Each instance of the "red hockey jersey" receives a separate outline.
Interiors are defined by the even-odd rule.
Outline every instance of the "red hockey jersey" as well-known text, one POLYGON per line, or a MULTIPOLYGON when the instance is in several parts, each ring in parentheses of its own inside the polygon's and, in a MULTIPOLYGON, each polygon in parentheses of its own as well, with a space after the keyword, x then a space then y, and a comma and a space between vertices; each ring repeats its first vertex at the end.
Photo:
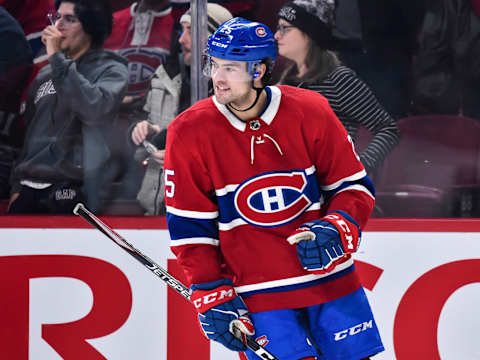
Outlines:
POLYGON ((354 149, 352 141, 323 96, 312 91, 286 86, 267 87, 269 98, 268 106, 261 116, 243 123, 213 97, 200 101, 177 117, 168 127, 165 167, 167 218, 171 239, 171 248, 184 270, 190 284, 214 281, 222 277, 230 277, 251 312, 288 308, 297 308, 326 302, 353 292, 360 287, 352 259, 338 266, 330 274, 316 275, 303 269, 294 247, 285 239, 303 223, 323 216, 327 211, 342 210, 351 215, 361 227, 365 225, 374 205, 374 189, 354 149))
POLYGON ((111 34, 104 44, 105 48, 113 50, 128 59, 129 75, 129 82, 127 95, 136 96, 144 94, 150 85, 150 81, 156 70, 161 64, 164 64, 170 52, 170 42, 173 26, 173 19, 170 7, 163 11, 159 12, 148 11, 144 13, 137 13, 137 3, 133 3, 131 7, 118 11, 114 13, 114 25, 111 34))

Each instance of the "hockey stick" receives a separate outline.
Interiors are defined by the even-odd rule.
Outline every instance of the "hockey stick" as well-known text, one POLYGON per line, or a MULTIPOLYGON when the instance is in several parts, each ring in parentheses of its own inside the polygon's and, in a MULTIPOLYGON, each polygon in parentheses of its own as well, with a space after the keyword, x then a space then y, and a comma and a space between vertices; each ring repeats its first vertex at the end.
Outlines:
MULTIPOLYGON (((181 295, 190 301, 190 292, 188 288, 147 256, 131 245, 131 244, 93 214, 83 205, 83 204, 79 203, 74 208, 73 213, 80 216, 97 229, 141 263, 181 295)), ((278 359, 250 337, 246 336, 246 346, 261 358, 268 360, 278 360, 278 359)))

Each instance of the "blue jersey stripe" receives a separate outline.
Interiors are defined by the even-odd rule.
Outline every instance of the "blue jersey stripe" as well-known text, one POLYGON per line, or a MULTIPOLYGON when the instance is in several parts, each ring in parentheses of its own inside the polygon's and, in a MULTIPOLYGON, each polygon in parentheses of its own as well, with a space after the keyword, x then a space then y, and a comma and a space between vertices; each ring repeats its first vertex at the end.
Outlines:
POLYGON ((201 219, 197 219, 178 216, 167 212, 167 221, 168 227, 170 231, 170 236, 172 240, 177 240, 195 237, 200 237, 218 239, 218 229, 216 220, 201 219))
POLYGON ((366 188, 372 195, 373 196, 375 196, 375 189, 373 184, 370 178, 367 175, 362 178, 358 180, 352 181, 348 181, 344 182, 336 188, 329 191, 325 191, 324 193, 325 195, 327 200, 328 200, 333 196, 342 190, 350 186, 355 185, 360 185, 366 188))

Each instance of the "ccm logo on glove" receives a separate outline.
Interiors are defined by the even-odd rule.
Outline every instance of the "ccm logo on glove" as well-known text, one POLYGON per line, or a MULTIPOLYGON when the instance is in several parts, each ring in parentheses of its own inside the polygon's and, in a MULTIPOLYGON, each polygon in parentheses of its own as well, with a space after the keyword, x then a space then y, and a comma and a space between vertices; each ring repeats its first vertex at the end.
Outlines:
POLYGON ((228 279, 221 279, 213 282, 200 284, 193 284, 191 287, 192 293, 190 298, 199 312, 198 316, 200 325, 206 337, 211 340, 219 342, 228 348, 235 351, 246 351, 246 346, 247 336, 252 336, 255 332, 253 324, 248 315, 248 311, 244 302, 235 292, 232 281, 228 279))
POLYGON ((197 290, 193 293, 191 298, 193 303, 198 311, 202 313, 215 306, 230 300, 234 298, 236 294, 233 287, 225 285, 214 289, 215 290, 197 290))
POLYGON ((339 216, 335 214, 330 214, 326 216, 325 215, 324 219, 333 223, 337 228, 343 230, 342 236, 345 244, 346 241, 347 245, 347 253, 349 249, 353 251, 352 252, 356 250, 353 243, 354 242, 354 238, 352 233, 349 227, 345 221, 339 216))
POLYGON ((360 230, 355 220, 346 213, 342 211, 331 213, 321 219, 312 221, 304 224, 288 237, 287 240, 292 245, 296 244, 298 257, 304 268, 317 274, 322 274, 330 272, 334 270, 336 266, 349 260, 350 254, 357 250, 360 236, 360 230))

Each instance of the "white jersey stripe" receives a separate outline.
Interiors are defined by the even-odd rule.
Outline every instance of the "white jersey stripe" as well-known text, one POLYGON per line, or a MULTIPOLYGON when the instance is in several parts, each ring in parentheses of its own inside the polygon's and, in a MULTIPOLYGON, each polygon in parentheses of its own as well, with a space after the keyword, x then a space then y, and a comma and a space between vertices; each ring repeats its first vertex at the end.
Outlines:
POLYGON ((210 238, 204 238, 198 237, 200 238, 189 238, 177 240, 171 240, 170 242, 170 246, 172 247, 185 245, 204 244, 217 246, 219 245, 219 241, 218 239, 210 238))
POLYGON ((239 185, 237 184, 230 184, 225 187, 217 190, 215 190, 215 192, 217 196, 223 196, 227 195, 227 193, 235 191, 239 185))
POLYGON ((312 165, 312 166, 306 169, 305 170, 306 175, 311 175, 315 173, 316 169, 314 165, 312 165))
POLYGON ((365 187, 362 185, 351 185, 341 190, 334 195, 336 195, 344 191, 353 190, 360 191, 365 193, 373 199, 375 199, 374 195, 365 187))
POLYGON ((321 206, 323 203, 323 198, 321 202, 319 202, 313 203, 309 208, 304 211, 315 211, 320 210, 321 206))
POLYGON ((243 219, 239 218, 236 219, 228 223, 220 223, 218 224, 220 232, 221 231, 227 231, 231 230, 236 227, 248 224, 243 219))
POLYGON ((353 181, 358 180, 366 176, 367 174, 365 170, 363 170, 359 172, 348 177, 342 179, 330 185, 326 185, 322 186, 321 187, 322 190, 329 191, 337 188, 342 185, 342 183, 349 181, 353 181))
POLYGON ((185 217, 197 219, 207 219, 207 220, 219 218, 218 217, 219 214, 218 211, 210 212, 206 212, 192 211, 177 209, 170 206, 166 207, 167 212, 175 215, 185 217))
POLYGON ((351 257, 347 262, 337 265, 335 269, 331 272, 327 274, 316 274, 306 275, 284 279, 265 282, 235 287, 236 292, 240 294, 242 293, 259 290, 263 290, 278 287, 292 285, 296 285, 324 278, 331 275, 346 269, 352 265, 353 265, 353 260, 351 257))

